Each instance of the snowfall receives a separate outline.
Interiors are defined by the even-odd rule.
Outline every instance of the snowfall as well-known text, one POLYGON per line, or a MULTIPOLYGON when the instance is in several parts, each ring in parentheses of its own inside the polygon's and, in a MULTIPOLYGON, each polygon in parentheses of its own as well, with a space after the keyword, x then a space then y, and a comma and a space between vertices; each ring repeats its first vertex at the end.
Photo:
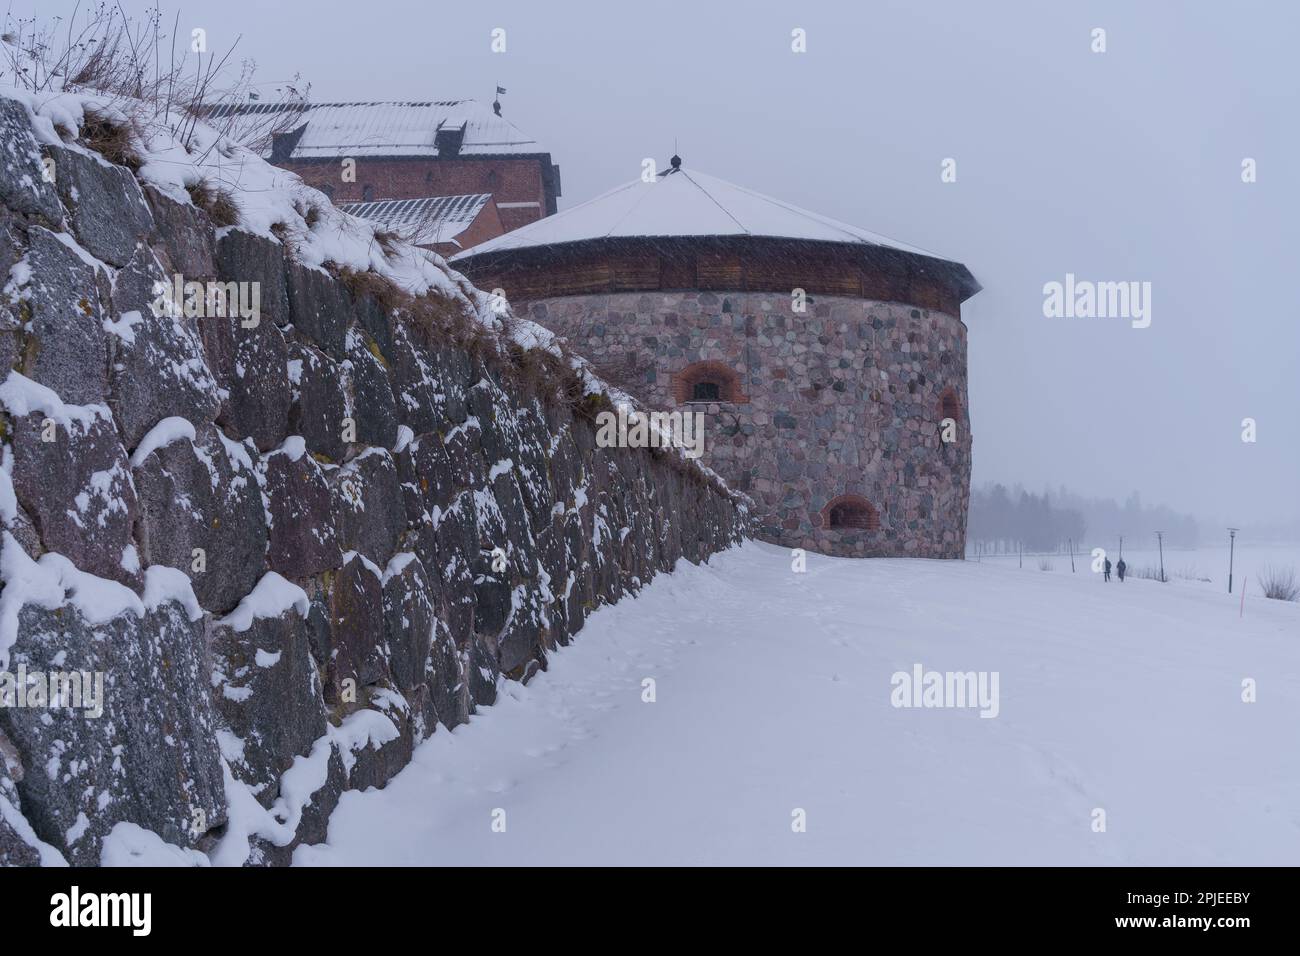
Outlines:
POLYGON ((1082 560, 1056 560, 1051 571, 1003 562, 836 559, 810 554, 800 574, 787 550, 752 542, 657 578, 636 597, 602 609, 528 686, 505 683, 501 700, 452 733, 440 728, 384 790, 346 793, 330 822, 327 844, 297 849, 296 865, 1047 864, 1293 864, 1300 859, 1300 606, 1187 580, 1105 582, 1082 560), (909 675, 921 671, 997 674, 997 707, 904 707, 899 674, 909 675))
MULTIPOLYGON (((505 682, 500 701, 452 732, 440 728, 383 791, 345 794, 331 820, 326 844, 296 849, 296 864, 1294 864, 1300 860, 1300 604, 1247 597, 1199 580, 1102 582, 1081 557, 1075 573, 1060 556, 1046 572, 1031 561, 846 560, 807 555, 807 571, 795 572, 789 551, 752 542, 654 579, 638 596, 602 609, 528 686, 505 682), (915 672, 983 675, 997 702, 989 707, 900 707, 899 681, 915 672)), ((241 227, 262 234, 285 222, 304 262, 374 269, 415 294, 435 290, 461 299, 487 325, 527 346, 559 350, 549 332, 523 320, 506 321, 497 305, 431 256, 407 248, 393 260, 378 254, 372 231, 334 211, 324 196, 201 127, 187 150, 155 123, 140 175, 184 202, 186 185, 208 177, 241 191, 241 227), (300 210, 322 211, 315 227, 300 210)), ((110 114, 121 105, 64 93, 47 98, 6 90, 26 104, 41 142, 63 142, 56 128, 77 129, 90 105, 110 114)), ((206 855, 163 845, 155 835, 122 824, 103 863, 206 863, 206 855)), ((13 415, 37 399, 50 409, 67 407, 17 382, 4 396, 13 415)), ((234 827, 210 862, 242 862, 245 833, 234 827)), ((590 389, 630 403, 571 357, 590 389)), ((243 793, 236 817, 248 825, 252 798, 243 793)), ((47 555, 45 575, 73 573, 47 555)))

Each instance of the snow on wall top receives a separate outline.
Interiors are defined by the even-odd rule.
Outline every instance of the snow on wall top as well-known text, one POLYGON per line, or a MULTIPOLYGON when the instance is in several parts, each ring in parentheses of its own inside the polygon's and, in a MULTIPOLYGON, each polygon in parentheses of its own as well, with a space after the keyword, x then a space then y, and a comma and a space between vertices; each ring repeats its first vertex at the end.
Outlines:
POLYGON ((806 210, 703 173, 681 167, 646 182, 636 179, 589 201, 483 243, 452 258, 456 259, 492 252, 604 238, 750 236, 868 244, 926 256, 932 253, 806 210))
POLYGON ((280 111, 300 111, 306 127, 286 159, 292 160, 361 156, 436 157, 442 155, 435 138, 439 130, 465 129, 457 155, 537 154, 544 151, 536 141, 490 109, 474 100, 444 100, 420 102, 362 102, 306 104, 254 104, 218 107, 212 115, 219 116, 233 112, 251 116, 280 111))
POLYGON ((0 85, 0 94, 24 104, 38 142, 71 149, 99 158, 59 132, 79 133, 89 112, 132 127, 136 149, 144 163, 135 175, 180 203, 193 204, 186 187, 206 183, 229 191, 239 208, 239 229, 279 241, 284 236, 293 246, 295 258, 306 266, 323 267, 327 262, 359 272, 373 270, 414 296, 434 292, 456 299, 490 321, 488 297, 446 266, 445 260, 426 250, 400 243, 387 253, 374 238, 375 226, 339 211, 325 194, 304 184, 298 175, 276 167, 206 124, 198 123, 187 138, 175 133, 190 122, 180 113, 156 115, 152 106, 122 97, 78 92, 38 93, 0 85), (314 209, 313 223, 309 224, 305 214, 314 209))

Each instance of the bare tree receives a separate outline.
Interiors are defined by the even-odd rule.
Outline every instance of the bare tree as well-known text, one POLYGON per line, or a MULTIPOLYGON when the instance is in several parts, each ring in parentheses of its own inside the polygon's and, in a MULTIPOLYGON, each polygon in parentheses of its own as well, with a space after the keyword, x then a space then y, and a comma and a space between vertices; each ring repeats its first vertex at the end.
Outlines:
POLYGON ((140 133, 152 126, 163 126, 186 150, 194 146, 196 126, 202 121, 250 148, 268 143, 275 134, 296 125, 311 88, 297 76, 274 87, 279 102, 260 104, 262 92, 255 82, 256 62, 249 60, 232 61, 239 37, 222 54, 207 52, 205 37, 197 31, 187 38, 179 36, 179 13, 167 28, 160 9, 151 8, 138 18, 129 17, 118 3, 101 2, 87 6, 78 1, 69 16, 17 18, 6 14, 0 36, 0 79, 32 92, 94 92, 130 119, 140 133))

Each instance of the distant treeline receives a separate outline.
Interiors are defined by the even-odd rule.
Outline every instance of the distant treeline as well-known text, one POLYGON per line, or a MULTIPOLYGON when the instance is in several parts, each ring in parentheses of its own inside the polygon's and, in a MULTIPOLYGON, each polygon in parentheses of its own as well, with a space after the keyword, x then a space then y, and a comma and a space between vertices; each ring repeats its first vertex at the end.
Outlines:
MULTIPOLYGON (((1272 542, 1279 543, 1293 543, 1300 542, 1300 518, 1262 523, 1243 523, 1240 535, 1243 540, 1248 540, 1258 543, 1272 542)), ((1216 541, 1224 532, 1220 524, 1206 530, 1207 535, 1211 533, 1216 541)))
POLYGON ((1192 516, 1179 514, 1163 506, 1149 507, 1142 504, 1139 493, 1135 492, 1122 504, 1110 499, 1086 498, 1062 488, 1055 493, 1032 494, 1018 485, 1009 488, 1001 484, 986 485, 972 489, 968 526, 968 547, 974 551, 977 544, 986 552, 1011 552, 1022 546, 1025 551, 1056 551, 1066 547, 1071 539, 1076 547, 1113 544, 1121 534, 1135 548, 1155 545, 1155 531, 1163 531, 1166 545, 1173 547, 1195 547, 1198 539, 1197 522, 1192 516))

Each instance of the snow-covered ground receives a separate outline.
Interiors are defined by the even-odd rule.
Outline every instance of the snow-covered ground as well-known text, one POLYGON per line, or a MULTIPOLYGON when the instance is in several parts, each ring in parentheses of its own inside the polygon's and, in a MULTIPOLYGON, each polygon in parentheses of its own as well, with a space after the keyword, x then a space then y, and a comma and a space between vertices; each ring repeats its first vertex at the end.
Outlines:
POLYGON ((788 551, 752 543, 657 579, 640 597, 596 612, 583 632, 527 687, 506 683, 502 701, 453 733, 437 732, 384 791, 346 794, 331 821, 328 844, 296 851, 298 864, 1296 864, 1300 857, 1300 604, 1248 599, 1243 618, 1236 598, 1207 587, 1180 587, 1139 580, 1107 585, 1089 573, 1049 573, 997 563, 835 559, 810 555, 806 574, 793 574, 788 551), (927 671, 998 671, 998 716, 984 719, 978 709, 894 708, 892 676, 918 664, 927 671), (1242 681, 1257 681, 1258 702, 1243 703, 1242 681), (643 702, 645 678, 655 680, 655 703, 643 702), (806 813, 806 832, 793 832, 798 809, 806 813), (1097 809, 1105 810, 1105 832, 1094 832, 1097 809))

